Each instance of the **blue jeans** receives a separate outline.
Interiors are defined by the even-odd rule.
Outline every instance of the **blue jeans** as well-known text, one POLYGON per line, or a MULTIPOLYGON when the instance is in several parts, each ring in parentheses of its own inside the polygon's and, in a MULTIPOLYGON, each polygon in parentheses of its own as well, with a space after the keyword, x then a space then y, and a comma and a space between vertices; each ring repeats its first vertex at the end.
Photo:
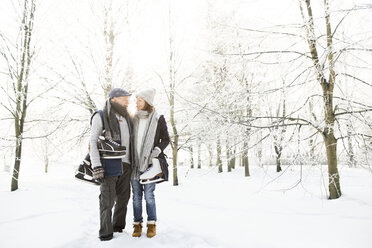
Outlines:
POLYGON ((145 184, 141 184, 140 185, 139 180, 132 179, 133 204, 134 222, 138 222, 142 223, 143 222, 142 211, 142 206, 143 192, 144 194, 146 203, 147 221, 155 221, 157 220, 156 211, 156 206, 154 192, 156 183, 145 184))

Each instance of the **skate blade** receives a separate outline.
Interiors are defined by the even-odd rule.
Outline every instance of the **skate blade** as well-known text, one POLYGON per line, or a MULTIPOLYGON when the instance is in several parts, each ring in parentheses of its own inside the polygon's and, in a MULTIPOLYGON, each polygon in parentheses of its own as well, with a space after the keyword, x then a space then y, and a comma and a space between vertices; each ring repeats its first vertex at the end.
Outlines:
POLYGON ((102 159, 120 159, 125 157, 127 155, 124 155, 120 156, 103 156, 102 159))
POLYGON ((82 178, 84 178, 88 180, 93 180, 92 172, 91 171, 91 175, 86 173, 87 172, 76 171, 75 173, 75 177, 82 178))
POLYGON ((145 177, 146 172, 141 175, 140 176, 140 180, 150 180, 154 178, 159 179, 157 178, 162 178, 163 174, 162 172, 159 173, 155 175, 152 175, 150 178, 147 174, 147 177, 145 177))
POLYGON ((164 180, 163 178, 160 178, 152 180, 150 179, 140 179, 140 184, 147 184, 159 182, 164 181, 164 180))
POLYGON ((81 182, 86 183, 90 185, 100 186, 102 184, 100 183, 95 181, 91 181, 83 178, 74 177, 77 178, 75 179, 81 182))
POLYGON ((93 185, 100 185, 102 184, 97 181, 96 181, 92 178, 88 176, 87 178, 83 173, 79 173, 75 175, 75 179, 80 181, 86 183, 93 185))

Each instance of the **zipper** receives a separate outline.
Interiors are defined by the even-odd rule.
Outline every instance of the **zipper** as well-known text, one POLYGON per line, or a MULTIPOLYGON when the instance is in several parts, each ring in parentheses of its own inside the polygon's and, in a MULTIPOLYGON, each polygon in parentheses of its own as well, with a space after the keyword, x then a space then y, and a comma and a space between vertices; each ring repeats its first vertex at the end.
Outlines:
MULTIPOLYGON (((120 144, 121 146, 122 144, 121 135, 120 120, 116 117, 117 122, 119 129, 120 144)), ((124 172, 123 169, 124 163, 123 165, 123 160, 124 159, 120 158, 121 164, 121 176, 122 176, 124 172)), ((120 116, 119 118, 121 118, 120 116)))

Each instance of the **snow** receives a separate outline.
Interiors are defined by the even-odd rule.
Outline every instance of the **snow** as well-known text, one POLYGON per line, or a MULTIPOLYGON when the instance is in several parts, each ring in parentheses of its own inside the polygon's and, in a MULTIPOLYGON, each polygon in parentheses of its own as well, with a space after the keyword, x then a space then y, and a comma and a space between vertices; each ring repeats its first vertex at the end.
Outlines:
POLYGON ((260 248, 335 247, 340 248, 353 247, 368 247, 372 242, 370 231, 372 227, 372 176, 370 170, 360 168, 352 169, 344 167, 340 169, 343 196, 336 200, 327 200, 323 180, 325 169, 318 166, 310 167, 291 166, 283 173, 276 173, 274 166, 251 168, 251 177, 244 177, 244 168, 237 168, 231 172, 217 173, 217 168, 190 169, 183 166, 179 168, 179 186, 174 187, 171 182, 158 184, 156 191, 158 222, 157 236, 149 240, 144 233, 141 238, 132 238, 132 201, 128 204, 127 225, 123 233, 115 233, 112 241, 102 242, 97 238, 99 225, 98 204, 99 188, 73 179, 74 169, 62 164, 53 164, 46 175, 25 165, 20 175, 20 189, 9 193, 10 183, 9 173, 0 173, 0 247, 121 247, 197 247, 249 247, 260 248))

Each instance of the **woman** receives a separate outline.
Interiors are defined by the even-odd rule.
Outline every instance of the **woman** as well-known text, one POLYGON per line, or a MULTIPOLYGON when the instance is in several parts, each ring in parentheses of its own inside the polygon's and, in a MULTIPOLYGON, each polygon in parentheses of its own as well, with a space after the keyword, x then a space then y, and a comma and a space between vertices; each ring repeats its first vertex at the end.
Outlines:
POLYGON ((151 238, 156 235, 156 222, 157 218, 156 213, 156 207, 154 194, 155 188, 155 183, 141 184, 139 180, 141 174, 147 170, 152 163, 152 159, 158 157, 164 159, 164 153, 163 152, 169 143, 169 136, 165 119, 163 115, 159 115, 154 108, 153 101, 154 103, 155 89, 146 89, 139 91, 136 95, 136 105, 137 111, 133 119, 135 146, 135 161, 132 176, 133 205, 134 219, 133 225, 134 229, 132 236, 135 237, 140 237, 142 233, 142 224, 143 220, 142 213, 142 198, 144 193, 146 203, 147 221, 147 237, 151 238))

